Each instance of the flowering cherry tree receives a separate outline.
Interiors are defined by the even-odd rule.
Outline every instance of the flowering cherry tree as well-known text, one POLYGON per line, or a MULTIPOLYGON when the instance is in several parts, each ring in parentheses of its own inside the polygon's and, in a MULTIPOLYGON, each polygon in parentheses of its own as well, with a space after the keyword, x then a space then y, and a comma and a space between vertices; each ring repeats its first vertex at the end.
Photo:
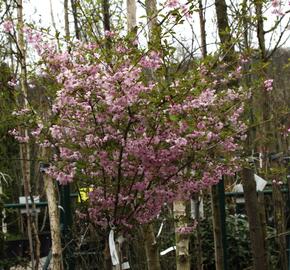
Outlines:
MULTIPOLYGON (((173 76, 170 82, 164 79, 164 70, 169 69, 161 53, 153 51, 143 52, 136 47, 135 43, 110 32, 111 51, 108 55, 102 44, 77 44, 71 53, 57 53, 54 47, 40 42, 41 36, 27 29, 28 41, 35 46, 45 65, 45 75, 56 81, 57 90, 52 100, 51 115, 44 120, 38 117, 30 135, 35 137, 41 146, 53 149, 54 155, 47 173, 64 185, 73 181, 78 181, 80 186, 91 187, 88 213, 94 223, 104 228, 113 225, 124 228, 149 222, 159 214, 164 204, 179 200, 189 199, 192 194, 217 183, 223 175, 233 174, 238 169, 236 153, 240 148, 238 141, 244 138, 245 125, 240 119, 243 109, 243 100, 247 96, 242 89, 228 88, 228 82, 241 76, 241 67, 226 76, 210 73, 206 66, 200 63, 200 69, 173 76)), ((31 116, 29 110, 14 113, 20 117, 31 116)))

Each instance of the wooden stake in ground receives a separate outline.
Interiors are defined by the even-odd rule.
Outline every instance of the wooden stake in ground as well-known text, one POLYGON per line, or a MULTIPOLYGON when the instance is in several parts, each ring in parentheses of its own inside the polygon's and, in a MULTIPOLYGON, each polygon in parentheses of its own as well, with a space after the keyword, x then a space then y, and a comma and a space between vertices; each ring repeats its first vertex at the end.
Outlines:
POLYGON ((287 266, 286 237, 285 232, 287 231, 286 226, 286 220, 284 210, 285 212, 285 203, 283 197, 282 190, 281 192, 281 187, 278 183, 274 183, 272 187, 272 192, 273 190, 272 196, 274 208, 275 225, 276 231, 276 239, 278 244, 280 261, 279 268, 281 270, 287 270, 287 266))
POLYGON ((253 270, 268 270, 267 261, 265 257, 265 240, 263 237, 263 231, 262 224, 259 213, 258 205, 258 201, 256 189, 256 183, 254 178, 254 174, 252 170, 248 168, 243 168, 242 172, 243 186, 245 199, 245 203, 249 225, 250 233, 251 246, 252 250, 254 267, 253 270))
POLYGON ((222 230, 221 217, 219 200, 218 195, 218 186, 216 185, 211 187, 211 203, 212 207, 213 223, 214 244, 215 250, 215 264, 216 270, 224 270, 224 254, 223 243, 222 230))

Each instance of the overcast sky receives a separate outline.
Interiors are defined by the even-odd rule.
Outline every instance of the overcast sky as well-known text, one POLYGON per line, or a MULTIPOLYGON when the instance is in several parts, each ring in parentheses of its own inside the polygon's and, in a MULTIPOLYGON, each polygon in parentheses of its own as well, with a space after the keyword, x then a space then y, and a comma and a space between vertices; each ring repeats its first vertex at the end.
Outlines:
MULTIPOLYGON (((41 25, 45 27, 51 26, 52 24, 50 12, 50 0, 24 0, 25 7, 25 17, 28 22, 34 22, 41 25)), ((199 22, 198 13, 195 13, 191 21, 191 25, 193 25, 196 36, 192 36, 192 30, 189 24, 184 25, 176 27, 176 32, 178 36, 181 41, 189 46, 192 40, 194 41, 194 46, 198 48, 199 36, 199 22)), ((212 5, 214 0, 207 0, 207 6, 212 6, 207 9, 206 17, 207 41, 209 43, 215 43, 217 39, 214 6, 212 5)), ((56 23, 59 27, 58 31, 59 29, 62 33, 64 12, 63 9, 63 0, 52 0, 53 13, 55 18, 56 23)), ((271 8, 266 11, 264 15, 267 19, 265 23, 265 29, 269 29, 274 22, 276 18, 271 12, 271 8)), ((139 20, 138 18, 139 23, 140 22, 145 20, 139 17, 146 14, 144 10, 141 6, 137 6, 139 20)), ((285 36, 286 42, 284 46, 290 48, 290 40, 289 38, 290 30, 288 30, 285 36)), ((212 51, 216 49, 215 45, 210 45, 208 50, 212 51)), ((284 19, 284 25, 289 19, 289 13, 288 17, 284 19)), ((269 34, 266 38, 269 43, 270 39, 269 34)), ((70 18, 71 23, 73 18, 70 18)), ((278 33, 277 31, 276 38, 277 38, 278 33)), ((124 9, 126 8, 124 4, 124 9)))

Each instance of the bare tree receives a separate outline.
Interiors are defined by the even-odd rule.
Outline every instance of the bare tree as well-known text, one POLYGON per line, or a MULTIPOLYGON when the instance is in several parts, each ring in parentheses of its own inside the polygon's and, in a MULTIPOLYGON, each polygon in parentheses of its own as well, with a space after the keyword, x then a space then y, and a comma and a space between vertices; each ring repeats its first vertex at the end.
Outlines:
MULTIPOLYGON (((20 153, 22 172, 24 191, 26 207, 27 219, 27 224, 29 243, 32 267, 32 269, 38 269, 40 253, 40 242, 38 236, 37 228, 31 215, 31 210, 29 206, 29 200, 30 198, 33 204, 33 197, 31 193, 31 183, 30 160, 30 152, 29 143, 30 142, 26 141, 29 137, 28 130, 27 128, 19 128, 20 135, 26 139, 26 140, 20 144, 20 153)), ((21 95, 22 95, 20 102, 21 102, 24 108, 28 108, 28 93, 27 74, 26 55, 26 51, 24 39, 24 33, 23 10, 23 4, 22 0, 17 0, 17 18, 18 48, 18 57, 20 64, 21 69, 20 78, 21 95)), ((35 209, 35 205, 33 208, 35 209)))

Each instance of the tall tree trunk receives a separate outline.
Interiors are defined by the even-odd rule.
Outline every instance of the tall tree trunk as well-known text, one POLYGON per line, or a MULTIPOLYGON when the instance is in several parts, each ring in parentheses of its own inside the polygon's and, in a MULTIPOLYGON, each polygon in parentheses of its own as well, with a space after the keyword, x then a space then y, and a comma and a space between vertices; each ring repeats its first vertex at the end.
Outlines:
POLYGON ((249 31, 248 26, 249 28, 248 16, 248 12, 249 12, 248 8, 247 3, 248 0, 243 0, 242 3, 242 10, 241 8, 242 15, 243 33, 243 41, 245 49, 248 50, 249 48, 249 34, 248 36, 249 31))
POLYGON ((202 0, 198 0, 199 8, 198 12, 199 12, 200 31, 201 35, 201 46, 202 56, 204 59, 207 55, 207 49, 206 36, 205 23, 206 25, 205 14, 205 9, 204 11, 202 0))
POLYGON ((154 232, 154 229, 152 224, 144 224, 142 228, 142 232, 144 241, 147 263, 148 270, 161 270, 160 259, 158 248, 154 232))
POLYGON ((223 57, 225 61, 229 61, 231 60, 233 55, 234 55, 234 48, 228 20, 227 7, 226 1, 224 0, 215 0, 215 5, 217 20, 218 32, 219 36, 222 46, 222 50, 224 54, 223 57))
POLYGON ((245 202, 250 231, 251 247, 252 250, 254 267, 253 270, 264 270, 268 269, 267 264, 267 260, 265 256, 265 240, 263 237, 263 231, 262 224, 259 213, 258 205, 258 201, 256 189, 256 183, 254 177, 253 171, 248 168, 243 168, 242 173, 243 186, 244 192, 245 202))
POLYGON ((59 51, 60 49, 61 45, 60 47, 59 35, 59 31, 57 30, 57 26, 55 20, 53 10, 52 0, 49 0, 50 8, 50 13, 52 25, 55 31, 55 37, 57 42, 58 48, 59 51))
MULTIPOLYGON (((103 24, 104 32, 109 32, 111 31, 110 16, 110 5, 109 0, 102 0, 102 4, 103 20, 103 24)), ((109 52, 111 48, 111 40, 110 36, 107 36, 106 39, 106 48, 107 48, 109 52)), ((111 56, 109 55, 112 53, 108 52, 108 60, 111 56)))
POLYGON ((257 20, 257 36, 260 50, 261 58, 264 62, 266 59, 266 50, 265 45, 264 26, 264 21, 262 8, 263 6, 263 1, 257 0, 255 0, 254 3, 256 12, 257 20))
POLYGON ((75 35, 78 40, 80 40, 80 33, 78 17, 78 12, 77 5, 76 1, 78 0, 71 0, 72 13, 73 15, 74 21, 74 25, 75 35))
POLYGON ((176 250, 176 269, 179 270, 190 270, 190 265, 189 246, 189 242, 190 234, 185 232, 186 233, 182 232, 182 228, 187 227, 186 203, 185 201, 184 201, 174 201, 173 205, 173 209, 175 224, 175 228, 176 250))
POLYGON ((136 12, 136 0, 127 0, 127 22, 128 32, 134 31, 137 25, 136 12))
MULTIPOLYGON (((228 269, 227 261, 226 238, 225 218, 224 197, 224 180, 221 180, 217 185, 212 187, 211 191, 212 207, 213 220, 213 224, 215 247, 215 261, 217 270, 221 270, 228 269)), ((232 71, 232 63, 234 59, 235 52, 234 47, 227 11, 227 5, 226 0, 215 0, 215 6, 217 21, 217 28, 220 41, 220 46, 222 54, 222 62, 228 65, 227 71, 232 71)), ((238 82, 236 81, 231 81, 229 86, 237 86, 238 82)))
POLYGON ((64 24, 65 34, 65 38, 68 42, 70 38, 69 20, 68 4, 68 0, 64 0, 64 24))
POLYGON ((102 5, 103 19, 103 23, 104 31, 109 31, 111 30, 110 19, 110 5, 109 0, 102 0, 102 5))
POLYGON ((149 31, 149 44, 148 44, 150 49, 160 50, 161 48, 161 28, 158 23, 157 16, 158 16, 157 5, 156 0, 145 0, 146 12, 149 31))
POLYGON ((213 225, 214 242, 215 250, 215 269, 218 270, 224 270, 224 259, 223 240, 222 231, 221 216, 220 209, 221 207, 219 203, 218 192, 218 186, 216 185, 211 187, 211 203, 212 207, 213 225))
MULTIPOLYGON (((147 264, 148 270, 161 270, 160 259, 160 255, 158 250, 158 246, 154 232, 154 228, 152 223, 148 224, 146 224, 142 226, 141 230, 143 235, 146 254, 147 264)), ((154 39, 158 37, 158 45, 160 42, 160 35, 153 35, 155 27, 157 27, 157 11, 156 0, 145 0, 146 10, 147 16, 147 20, 149 24, 149 30, 151 34, 149 36, 149 50, 150 48, 150 44, 154 44, 154 39)), ((151 76, 153 79, 153 74, 151 71, 151 76)))
MULTIPOLYGON (((20 153, 21 165, 23 181, 25 200, 27 216, 27 226, 31 259, 32 269, 38 269, 39 261, 40 246, 40 242, 38 236, 37 228, 33 221, 31 214, 31 210, 29 206, 29 199, 30 197, 33 204, 33 198, 31 192, 31 186, 30 155, 29 142, 24 142, 20 144, 20 153)), ((24 108, 28 108, 28 92, 27 77, 26 56, 26 52, 24 38, 23 6, 22 0, 17 0, 17 17, 18 25, 17 23, 18 41, 19 55, 21 71, 20 77, 21 95, 21 103, 23 104, 24 108)), ((20 133, 22 137, 28 138, 29 136, 27 128, 20 128, 20 133)), ((33 206, 34 210, 35 210, 35 205, 33 206)))

